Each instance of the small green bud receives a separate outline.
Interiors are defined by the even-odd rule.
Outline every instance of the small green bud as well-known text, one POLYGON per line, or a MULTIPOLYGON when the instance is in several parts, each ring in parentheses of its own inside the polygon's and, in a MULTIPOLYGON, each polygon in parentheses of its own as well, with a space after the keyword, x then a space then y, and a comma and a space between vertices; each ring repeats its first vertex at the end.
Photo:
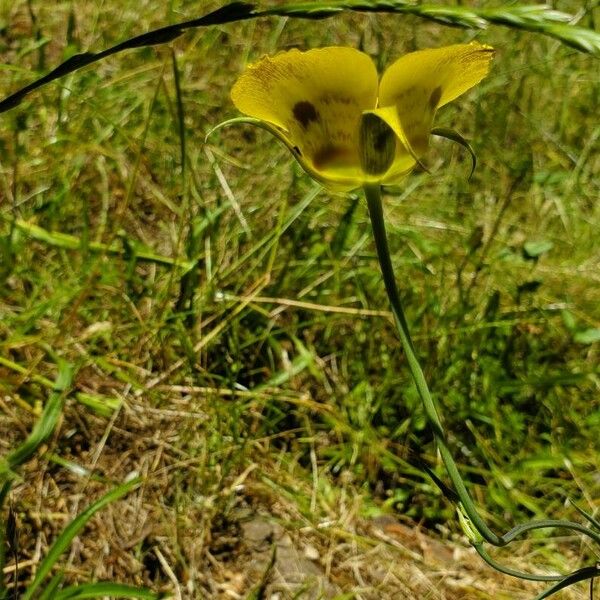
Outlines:
POLYGON ((471 520, 466 513, 464 508, 460 502, 456 508, 459 522, 464 533, 469 540, 473 544, 480 544, 483 542, 483 538, 479 531, 475 527, 471 520))
POLYGON ((374 114, 370 113, 364 113, 362 117, 360 125, 360 135, 359 139, 361 166, 365 173, 369 175, 381 175, 385 173, 393 163, 396 147, 396 135, 386 122, 374 114))

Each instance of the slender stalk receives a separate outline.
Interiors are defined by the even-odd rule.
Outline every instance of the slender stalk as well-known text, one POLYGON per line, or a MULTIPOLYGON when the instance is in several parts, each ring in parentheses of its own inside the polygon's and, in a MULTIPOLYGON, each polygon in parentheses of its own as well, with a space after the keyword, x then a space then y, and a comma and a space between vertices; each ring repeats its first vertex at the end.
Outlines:
MULTIPOLYGON (((380 186, 367 184, 364 188, 379 261, 387 293, 408 364, 424 406, 427 418, 432 427, 440 454, 460 502, 459 506, 470 523, 484 540, 498 547, 505 546, 521 534, 534 529, 560 527, 581 533, 600 544, 600 534, 580 524, 562 520, 546 520, 534 521, 516 526, 504 535, 499 536, 491 530, 480 515, 468 491, 448 446, 446 436, 438 412, 436 404, 430 392, 413 345, 396 283, 388 245, 381 200, 380 186)), ((559 579, 563 576, 547 576, 527 575, 528 579, 543 581, 559 579)), ((480 545, 481 540, 471 539, 474 545, 480 545)), ((505 568, 503 572, 509 573, 510 569, 505 568)))
POLYGON ((485 540, 496 546, 501 546, 505 544, 504 540, 493 532, 479 514, 460 475, 456 464, 450 452, 436 406, 429 389, 415 352, 395 280, 393 268, 391 261, 382 209, 380 189, 378 185, 366 185, 364 189, 366 197, 379 261, 387 293, 400 337, 410 369, 425 409, 426 415, 433 429, 441 456, 454 487, 466 514, 476 528, 485 540))

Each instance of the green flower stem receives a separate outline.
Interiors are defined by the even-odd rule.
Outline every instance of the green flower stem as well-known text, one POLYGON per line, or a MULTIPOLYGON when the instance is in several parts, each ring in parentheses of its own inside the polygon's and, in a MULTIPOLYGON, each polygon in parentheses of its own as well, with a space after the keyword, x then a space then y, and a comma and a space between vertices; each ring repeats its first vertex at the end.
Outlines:
POLYGON ((388 245, 382 208, 380 188, 378 185, 366 185, 364 189, 366 197, 379 261, 387 293, 400 337, 410 369, 423 403, 427 417, 433 429, 441 456, 454 487, 466 514, 483 538, 490 543, 496 546, 501 546, 505 544, 504 540, 494 533, 488 526, 479 514, 470 496, 449 449, 435 403, 431 395, 422 370, 416 355, 396 284, 388 245))
MULTIPOLYGON (((435 402, 431 395, 413 345, 396 283, 388 245, 385 225, 382 208, 380 186, 367 184, 364 188, 379 261, 386 289, 401 341, 413 377, 424 406, 427 418, 433 430, 441 457, 460 501, 459 508, 484 540, 498 547, 505 546, 521 534, 534 529, 559 527, 579 532, 600 544, 600 535, 591 529, 574 522, 559 520, 540 520, 516 526, 503 536, 499 536, 492 531, 479 514, 460 474, 456 463, 449 449, 445 434, 435 402)), ((562 576, 526 575, 526 578, 542 581, 559 580, 562 576)), ((472 540, 473 545, 481 547, 480 540, 472 540)), ((516 571, 512 573, 519 576, 516 571)))

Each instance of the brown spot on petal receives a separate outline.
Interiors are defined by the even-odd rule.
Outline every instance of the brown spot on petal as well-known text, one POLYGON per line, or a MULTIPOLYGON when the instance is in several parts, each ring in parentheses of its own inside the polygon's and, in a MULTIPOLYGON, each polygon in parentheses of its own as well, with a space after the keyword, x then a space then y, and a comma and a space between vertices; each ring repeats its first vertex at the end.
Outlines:
POLYGON ((320 117, 316 109, 313 104, 307 101, 299 101, 293 108, 293 114, 295 118, 306 131, 310 123, 319 121, 320 117))
POLYGON ((432 109, 438 108, 437 107, 442 94, 442 88, 438 85, 433 91, 430 96, 429 100, 429 104, 432 109))

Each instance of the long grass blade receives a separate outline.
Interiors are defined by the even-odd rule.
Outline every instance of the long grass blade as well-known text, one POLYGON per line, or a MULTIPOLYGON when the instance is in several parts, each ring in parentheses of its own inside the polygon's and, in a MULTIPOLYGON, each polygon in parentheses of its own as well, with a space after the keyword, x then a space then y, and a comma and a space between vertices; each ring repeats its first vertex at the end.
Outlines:
POLYGON ((22 600, 30 600, 41 585, 59 558, 69 545, 73 539, 86 524, 94 514, 109 504, 119 499, 127 494, 140 484, 140 480, 136 479, 119 486, 110 491, 88 507, 73 520, 63 531, 56 540, 49 550, 47 554, 40 564, 33 580, 22 597, 22 600))
POLYGON ((142 600, 156 600, 164 596, 158 595, 147 589, 123 584, 107 582, 98 582, 68 587, 55 594, 52 598, 55 600, 69 600, 95 598, 99 598, 107 596, 118 598, 134 598, 142 600))
POLYGON ((243 2, 234 2, 202 17, 156 29, 124 41, 103 51, 82 53, 73 56, 42 77, 9 95, 0 102, 0 113, 10 110, 19 104, 30 93, 49 83, 103 59, 129 49, 159 45, 173 41, 184 34, 185 30, 272 16, 312 19, 326 19, 347 11, 381 13, 408 14, 446 25, 482 30, 491 24, 538 33, 551 37, 582 52, 600 56, 600 33, 570 24, 574 16, 541 5, 525 6, 507 6, 493 9, 416 4, 407 0, 387 0, 339 1, 291 3, 260 10, 255 5, 243 2))
POLYGON ((600 568, 595 566, 593 567, 585 567, 580 569, 569 575, 547 590, 536 596, 534 600, 543 600, 568 587, 578 582, 588 580, 588 579, 592 580, 596 577, 600 576, 600 568))
POLYGON ((576 503, 569 499, 570 504, 577 510, 577 512, 590 522, 592 526, 600 531, 600 521, 587 512, 580 508, 576 503))
POLYGON ((444 138, 459 144, 468 151, 471 157, 472 164, 470 173, 468 178, 470 180, 476 168, 477 162, 477 157, 470 143, 458 132, 450 128, 439 127, 432 129, 431 134, 440 137, 444 138))
POLYGON ((60 573, 55 574, 47 585, 43 592, 40 595, 37 600, 52 600, 56 598, 57 591, 64 577, 63 572, 58 572, 60 573))
POLYGON ((73 375, 73 367, 68 363, 63 361, 58 365, 59 371, 51 393, 40 416, 26 440, 6 457, 0 467, 0 478, 9 477, 11 472, 34 454, 37 449, 53 432, 62 410, 65 391, 71 386, 73 375))
MULTIPOLYGON (((128 239, 122 241, 109 244, 98 242, 90 242, 87 247, 88 251, 95 253, 104 253, 125 258, 128 253, 133 255, 136 260, 153 263, 162 266, 180 268, 184 273, 195 267, 195 261, 181 260, 160 255, 141 247, 133 240, 128 239)), ((82 240, 75 236, 61 232, 49 231, 37 225, 18 218, 14 223, 15 228, 35 240, 51 246, 71 250, 79 250, 82 246, 82 240)))

